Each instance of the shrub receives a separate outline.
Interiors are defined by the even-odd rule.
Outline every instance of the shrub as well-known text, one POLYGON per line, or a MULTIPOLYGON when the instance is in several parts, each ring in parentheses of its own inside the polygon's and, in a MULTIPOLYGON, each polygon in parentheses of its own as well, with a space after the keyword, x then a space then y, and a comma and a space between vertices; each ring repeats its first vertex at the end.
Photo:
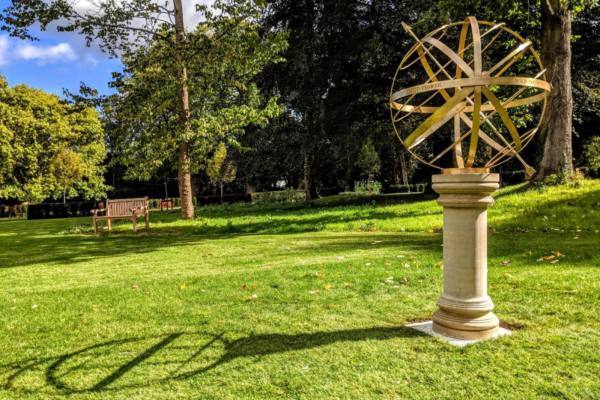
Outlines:
POLYGON ((91 210, 97 207, 95 202, 70 202, 66 203, 48 203, 32 204, 27 207, 27 218, 31 220, 36 219, 63 218, 74 217, 88 216, 92 215, 91 210))
POLYGON ((394 185, 390 185, 389 189, 390 189, 389 193, 422 193, 426 190, 427 184, 428 183, 416 183, 418 184, 401 185, 403 184, 394 185))
POLYGON ((253 203, 266 203, 289 202, 300 202, 306 200, 306 196, 305 192, 300 190, 287 189, 282 191, 262 192, 251 193, 251 198, 253 203))
POLYGON ((584 152, 585 156, 586 165, 589 171, 594 174, 598 174, 600 171, 600 136, 594 136, 587 145, 586 143, 584 152))
POLYGON ((380 182, 374 181, 356 181, 355 184, 355 193, 381 194, 381 188, 382 186, 380 182))

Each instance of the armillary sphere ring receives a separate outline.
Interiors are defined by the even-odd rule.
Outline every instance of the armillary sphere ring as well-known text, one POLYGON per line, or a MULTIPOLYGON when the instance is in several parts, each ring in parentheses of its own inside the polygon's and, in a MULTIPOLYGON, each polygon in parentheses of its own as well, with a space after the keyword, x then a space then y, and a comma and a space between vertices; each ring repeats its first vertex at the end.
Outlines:
POLYGON ((531 140, 540 126, 546 107, 546 98, 551 88, 539 56, 530 42, 503 24, 477 20, 474 16, 463 21, 445 25, 431 32, 420 40, 408 25, 401 24, 416 42, 403 58, 396 71, 390 93, 389 105, 395 132, 408 151, 420 161, 435 168, 442 169, 436 163, 451 150, 454 154, 454 166, 458 168, 470 168, 479 167, 487 169, 501 164, 516 156, 524 165, 528 174, 533 171, 518 154, 531 140), (453 119, 454 136, 447 147, 427 160, 417 154, 414 149, 453 119), (503 32, 509 34, 518 44, 500 60, 483 71, 483 54, 503 32), (536 126, 520 134, 508 111, 542 102, 541 112, 536 126), (418 62, 422 65, 428 77, 426 82, 405 88, 396 89, 395 85, 400 73, 418 62), (502 76, 519 60, 528 60, 527 56, 534 61, 533 65, 538 72, 532 76, 502 76), (440 40, 454 27, 460 28, 457 51, 453 50, 440 40), (427 116, 412 132, 404 132, 402 121, 414 114, 427 116), (498 88, 511 85, 516 91, 506 98, 501 99, 497 96, 498 88), (410 102, 419 94, 429 95, 427 99, 415 105, 410 102), (504 127, 498 129, 490 120, 496 114, 504 127), (486 160, 477 149, 482 146, 489 148, 486 160), (431 105, 432 99, 440 95, 444 104, 431 105), (463 141, 469 136, 466 159, 463 155, 463 141), (448 60, 443 63, 434 55, 434 51, 443 54, 448 60), (467 44, 467 36, 470 31, 473 40, 467 44), (491 37, 487 44, 483 45, 482 38, 491 37), (461 132, 461 125, 466 125, 466 132, 461 132), (468 60, 464 56, 468 53, 473 55, 468 60), (448 67, 452 64, 455 69, 451 72, 448 67), (445 75, 442 81, 439 74, 445 75), (430 62, 435 64, 436 72, 430 62), (525 97, 520 96, 526 91, 525 97))

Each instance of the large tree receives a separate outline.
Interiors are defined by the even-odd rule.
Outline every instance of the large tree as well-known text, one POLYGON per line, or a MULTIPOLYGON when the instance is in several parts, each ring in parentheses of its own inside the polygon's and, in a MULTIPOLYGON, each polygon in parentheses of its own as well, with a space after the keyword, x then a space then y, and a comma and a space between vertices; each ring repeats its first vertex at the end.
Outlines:
POLYGON ((573 172, 573 159, 572 144, 573 96, 571 70, 572 10, 573 2, 562 0, 541 0, 541 59, 547 71, 547 77, 552 86, 547 102, 546 112, 540 128, 540 132, 543 143, 543 154, 534 180, 542 180, 552 174, 558 174, 562 176, 571 176, 573 172))
POLYGON ((22 85, 10 88, 0 76, 0 198, 34 202, 41 201, 47 198, 65 198, 70 195, 86 198, 97 198, 105 194, 106 187, 103 181, 104 168, 102 164, 106 153, 102 127, 98 114, 93 108, 84 108, 66 103, 56 96, 22 85))
MULTIPOLYGON (((239 140, 248 126, 263 126, 282 111, 275 96, 263 97, 254 80, 266 65, 282 60, 279 54, 286 46, 285 33, 261 31, 258 22, 262 9, 254 3, 246 3, 246 7, 231 3, 206 18, 195 30, 187 33, 188 51, 185 57, 188 61, 186 80, 189 94, 189 128, 186 140, 190 172, 195 175, 206 168, 208 157, 221 142, 232 148, 239 147, 239 140)), ((180 89, 177 61, 173 54, 177 50, 161 41, 156 41, 124 57, 125 72, 116 75, 112 84, 118 92, 103 102, 105 118, 110 122, 109 135, 113 140, 112 145, 120 163, 126 166, 128 177, 142 180, 150 178, 159 171, 170 168, 177 153, 181 154, 177 127, 180 121, 177 94, 180 89)))
MULTIPOLYGON (((545 116, 541 126, 541 140, 543 144, 543 152, 535 179, 542 180, 553 173, 566 179, 571 176, 574 170, 573 137, 574 129, 573 120, 578 119, 581 126, 584 118, 589 121, 598 120, 598 81, 597 76, 598 56, 597 47, 599 42, 597 33, 598 17, 598 0, 542 0, 540 9, 541 15, 541 55, 543 63, 547 70, 547 75, 552 87, 545 116), (579 85, 577 90, 580 97, 577 115, 574 115, 573 82, 579 85), (577 37, 573 35, 572 22, 582 16, 577 37), (574 57, 572 48, 582 51, 574 57), (591 84, 591 88, 585 86, 591 84), (581 104, 585 102, 592 104, 581 104)), ((581 149, 587 132, 580 132, 581 139, 578 147, 581 149)), ((591 129, 598 129, 591 123, 591 129)))

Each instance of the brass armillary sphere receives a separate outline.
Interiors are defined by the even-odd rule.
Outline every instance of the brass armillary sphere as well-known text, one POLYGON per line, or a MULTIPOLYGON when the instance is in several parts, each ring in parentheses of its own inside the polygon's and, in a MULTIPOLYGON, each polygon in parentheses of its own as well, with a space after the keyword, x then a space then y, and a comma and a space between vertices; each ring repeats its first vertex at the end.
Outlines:
POLYGON ((540 58, 530 42, 501 23, 479 21, 473 16, 462 21, 442 26, 419 39, 407 24, 402 26, 416 42, 402 60, 396 72, 390 94, 390 109, 395 132, 406 148, 420 161, 437 168, 447 165, 452 155, 452 167, 464 169, 482 168, 487 170, 516 156, 530 174, 531 170, 518 154, 531 140, 539 127, 546 105, 546 97, 550 90, 540 58), (406 81, 418 83, 407 87, 401 87, 406 81))

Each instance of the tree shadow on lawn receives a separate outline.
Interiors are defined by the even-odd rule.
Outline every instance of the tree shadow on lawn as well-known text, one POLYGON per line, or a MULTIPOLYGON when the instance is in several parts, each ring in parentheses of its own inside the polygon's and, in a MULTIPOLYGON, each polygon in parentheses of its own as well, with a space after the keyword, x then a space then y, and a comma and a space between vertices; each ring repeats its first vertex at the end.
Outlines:
MULTIPOLYGON (((198 244, 203 241, 227 240, 248 235, 262 234, 267 235, 282 235, 324 231, 323 226, 341 221, 338 216, 324 215, 314 218, 310 218, 294 221, 290 221, 284 218, 274 219, 269 222, 247 222, 236 224, 234 229, 224 227, 204 226, 193 224, 180 226, 156 225, 147 232, 142 231, 138 233, 118 231, 112 234, 93 235, 89 234, 67 234, 55 233, 51 235, 21 234, 13 236, 11 231, 5 231, 10 237, 3 240, 7 249, 0 254, 0 269, 25 266, 33 264, 50 263, 65 264, 115 256, 153 252, 165 248, 198 244)), ((377 237, 377 232, 363 233, 353 231, 344 231, 335 236, 341 239, 342 247, 347 249, 367 247, 370 241, 377 237)), ((410 239, 411 233, 390 234, 398 238, 393 242, 401 246, 404 238, 410 239)), ((345 218, 344 223, 365 219, 358 216, 345 218)), ((327 247, 327 238, 323 235, 323 248, 327 247)), ((384 216, 374 216, 382 220, 384 216)))
POLYGON ((307 350, 340 342, 353 342, 421 337, 422 333, 406 327, 381 327, 295 334, 267 334, 251 335, 235 340, 225 339, 225 333, 213 334, 202 332, 178 332, 149 337, 118 339, 98 343, 54 357, 28 359, 0 366, 5 377, 0 388, 22 392, 34 393, 39 391, 41 384, 34 387, 23 386, 20 378, 42 372, 45 383, 65 394, 124 390, 130 388, 141 388, 156 384, 191 379, 232 361, 244 358, 258 358, 258 362, 265 356, 293 351, 307 350), (131 346, 139 347, 137 355, 115 363, 114 354, 132 354, 131 346), (154 373, 163 377, 148 379, 148 373, 154 373))
MULTIPOLYGON (((393 219, 401 229, 405 218, 414 218, 431 214, 431 209, 398 211, 387 211, 371 207, 343 215, 321 215, 319 208, 298 210, 291 214, 282 214, 265 221, 244 220, 235 222, 230 226, 201 225, 203 223, 187 222, 182 225, 168 225, 178 217, 174 213, 153 214, 153 220, 159 222, 146 233, 133 234, 129 231, 118 231, 111 235, 73 234, 63 234, 61 230, 80 223, 91 224, 90 219, 63 220, 62 225, 52 221, 31 221, 34 225, 28 227, 29 221, 3 223, 0 244, 4 248, 0 256, 0 269, 17 267, 40 263, 66 264, 121 255, 146 253, 177 246, 188 246, 205 241, 228 240, 245 235, 282 235, 324 231, 328 224, 350 223, 357 221, 373 222, 376 228, 377 221, 393 219)), ((546 227, 553 224, 562 227, 579 223, 591 226, 599 222, 589 219, 577 222, 578 209, 591 209, 600 204, 600 191, 592 191, 587 194, 566 201, 562 200, 540 202, 535 208, 511 209, 509 218, 490 223, 490 228, 499 231, 490 241, 499 241, 498 246, 511 241, 511 246, 501 246, 506 257, 530 249, 530 244, 513 240, 522 234, 537 235, 541 237, 548 235, 556 242, 554 235, 562 233, 558 230, 546 227), (561 217, 546 221, 544 217, 555 214, 561 217)), ((384 246, 404 246, 414 238, 414 243, 420 240, 419 248, 439 249, 440 234, 430 235, 428 240, 425 233, 411 232, 394 233, 387 232, 384 246)), ((336 251, 368 248, 369 240, 377 239, 378 232, 364 233, 347 230, 334 235, 338 238, 336 251)), ((594 245, 594 241, 583 237, 575 246, 582 248, 587 248, 594 245)), ((314 240, 322 240, 324 250, 329 245, 334 245, 334 239, 328 240, 325 235, 314 240)), ((269 215, 268 210, 260 209, 261 215, 269 215)), ((223 217, 214 215, 201 218, 206 219, 223 217)), ((364 230, 368 231, 372 227, 365 223, 364 230)))
MULTIPOLYGON (((142 236, 135 238, 128 236, 116 236, 108 238, 68 237, 42 238, 28 240, 33 249, 28 249, 26 254, 9 250, 0 255, 0 270, 27 266, 35 264, 53 264, 66 265, 132 254, 145 254, 172 247, 194 245, 201 243, 213 246, 206 248, 203 254, 208 260, 214 258, 214 245, 223 246, 235 246, 233 240, 253 236, 252 234, 206 235, 168 235, 164 236, 160 235, 154 236, 142 236)), ((261 238, 254 244, 266 260, 272 257, 291 257, 295 255, 310 255, 311 250, 321 255, 342 255, 361 250, 374 250, 393 247, 407 251, 425 251, 429 249, 440 249, 441 238, 439 234, 411 233, 369 233, 350 232, 346 233, 331 233, 315 236, 292 236, 274 246, 260 247, 261 238)), ((229 254, 232 258, 245 256, 248 243, 240 242, 240 252, 229 254)))

